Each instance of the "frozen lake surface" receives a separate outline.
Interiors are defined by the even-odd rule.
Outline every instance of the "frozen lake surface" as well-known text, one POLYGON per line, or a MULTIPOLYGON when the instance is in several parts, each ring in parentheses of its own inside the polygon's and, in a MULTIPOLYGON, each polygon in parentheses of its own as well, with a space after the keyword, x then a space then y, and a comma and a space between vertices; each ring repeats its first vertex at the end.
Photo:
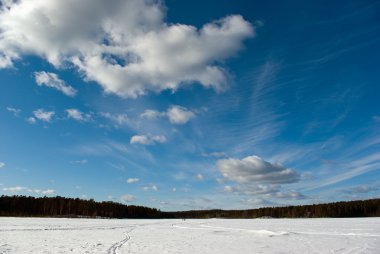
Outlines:
POLYGON ((232 253, 352 253, 380 253, 380 218, 330 219, 263 219, 241 220, 212 219, 208 220, 142 220, 90 219, 21 218, 0 218, 0 253, 137 253, 141 254, 148 253, 178 253, 191 254, 196 253, 209 254, 232 253))

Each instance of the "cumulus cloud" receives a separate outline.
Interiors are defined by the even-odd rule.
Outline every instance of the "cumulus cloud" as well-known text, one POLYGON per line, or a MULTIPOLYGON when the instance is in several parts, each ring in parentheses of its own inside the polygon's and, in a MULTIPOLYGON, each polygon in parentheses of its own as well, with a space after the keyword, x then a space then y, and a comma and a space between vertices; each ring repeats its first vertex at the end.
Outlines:
POLYGON ((167 114, 169 121, 174 124, 182 124, 186 123, 191 119, 195 117, 195 114, 191 111, 185 108, 186 107, 177 106, 173 106, 168 109, 167 114))
POLYGON ((14 116, 18 117, 20 115, 21 111, 21 109, 19 109, 12 107, 6 107, 6 110, 12 113, 13 113, 14 116))
POLYGON ((147 119, 154 119, 158 118, 165 117, 173 124, 184 124, 196 116, 195 113, 185 107, 180 106, 176 105, 173 105, 167 109, 167 111, 162 112, 150 109, 144 111, 140 116, 141 117, 147 119))
POLYGON ((7 165, 3 162, 0 162, 0 169, 5 167, 7 165))
MULTIPOLYGON (((34 119, 34 120, 38 119, 45 122, 50 122, 52 118, 55 114, 55 112, 53 111, 46 111, 43 109, 38 109, 34 111, 33 112, 35 118, 34 119)), ((32 118, 30 118, 27 120, 31 123, 33 123, 36 122, 32 120, 33 116, 32 118)))
POLYGON ((225 192, 240 195, 247 197, 256 196, 267 200, 272 199, 299 200, 308 198, 297 190, 282 190, 282 185, 294 183, 300 181, 300 175, 294 170, 286 167, 281 164, 268 162, 257 156, 249 156, 240 160, 232 158, 226 159, 222 159, 217 162, 217 167, 224 177, 224 180, 233 183, 224 186, 223 189, 225 192))
POLYGON ((131 202, 136 200, 135 196, 128 194, 127 194, 123 196, 122 195, 121 200, 124 202, 131 202))
POLYGON ((127 183, 131 183, 129 184, 138 182, 141 180, 138 178, 129 178, 128 180, 127 178, 127 183))
POLYGON ((69 109, 66 109, 67 117, 75 120, 81 122, 83 122, 91 120, 91 115, 89 114, 84 113, 77 109, 73 108, 69 109))
POLYGON ((300 177, 298 173, 292 169, 284 167, 282 164, 276 163, 272 163, 268 162, 257 156, 249 156, 241 160, 232 158, 226 159, 218 160, 217 165, 218 168, 224 177, 229 180, 239 183, 258 183, 279 184, 283 184, 294 183, 299 181, 300 177))
MULTIPOLYGON (((70 0, 65 1, 57 0, 20 0, 18 1, 2 1, 0 8, 0 68, 11 67, 15 60, 19 60, 26 55, 36 55, 46 60, 58 68, 69 65, 73 66, 80 71, 85 79, 94 81, 101 85, 106 93, 113 93, 123 97, 136 97, 150 91, 157 92, 168 89, 174 90, 193 81, 221 92, 229 85, 229 73, 218 63, 236 54, 243 46, 243 41, 248 38, 254 36, 254 27, 240 15, 232 15, 206 24, 199 28, 183 24, 170 24, 165 22, 165 8, 161 1, 119 0, 84 0, 80 1, 70 0)), ((69 89, 66 94, 73 94, 69 89)))
POLYGON ((73 97, 76 95, 77 91, 72 86, 68 85, 62 80, 59 78, 57 74, 49 72, 42 71, 40 72, 35 72, 34 74, 35 80, 38 86, 45 86, 51 88, 53 88, 63 93, 68 96, 73 97))
POLYGON ((152 145, 158 143, 165 143, 167 140, 165 136, 159 135, 161 136, 143 135, 133 135, 130 140, 130 144, 135 144, 148 145, 152 145))

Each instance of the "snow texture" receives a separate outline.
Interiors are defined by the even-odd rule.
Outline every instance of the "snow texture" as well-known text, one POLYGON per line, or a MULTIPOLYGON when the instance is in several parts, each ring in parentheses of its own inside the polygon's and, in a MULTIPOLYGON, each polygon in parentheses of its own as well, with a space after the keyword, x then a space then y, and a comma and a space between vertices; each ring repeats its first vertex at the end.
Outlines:
POLYGON ((86 219, 24 218, 0 218, 0 253, 137 253, 141 254, 150 253, 200 253, 204 254, 237 253, 379 253, 380 245, 380 218, 330 219, 268 219, 234 220, 217 219, 203 220, 148 220, 86 219))

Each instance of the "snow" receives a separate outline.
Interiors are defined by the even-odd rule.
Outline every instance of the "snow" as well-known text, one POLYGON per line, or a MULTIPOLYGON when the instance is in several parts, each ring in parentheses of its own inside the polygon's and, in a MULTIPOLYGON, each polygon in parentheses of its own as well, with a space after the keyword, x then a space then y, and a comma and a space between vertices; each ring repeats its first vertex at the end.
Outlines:
POLYGON ((200 253, 204 254, 237 253, 379 253, 380 245, 380 218, 326 219, 262 219, 240 220, 215 219, 205 220, 147 220, 85 219, 41 218, 10 218, 0 217, 0 253, 137 253, 141 254, 152 253, 158 254, 165 253, 180 253, 187 254, 200 253))

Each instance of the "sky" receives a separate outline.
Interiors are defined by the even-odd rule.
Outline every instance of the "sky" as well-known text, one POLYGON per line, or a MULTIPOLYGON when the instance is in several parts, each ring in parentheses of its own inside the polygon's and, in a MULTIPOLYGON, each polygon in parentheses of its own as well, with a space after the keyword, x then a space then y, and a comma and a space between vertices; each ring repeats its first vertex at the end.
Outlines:
POLYGON ((60 196, 112 201, 158 208, 165 211, 215 208, 236 209, 307 204, 374 198, 380 198, 380 1, 291 1, 211 0, 207 1, 99 0, 0 0, 0 195, 60 196))

